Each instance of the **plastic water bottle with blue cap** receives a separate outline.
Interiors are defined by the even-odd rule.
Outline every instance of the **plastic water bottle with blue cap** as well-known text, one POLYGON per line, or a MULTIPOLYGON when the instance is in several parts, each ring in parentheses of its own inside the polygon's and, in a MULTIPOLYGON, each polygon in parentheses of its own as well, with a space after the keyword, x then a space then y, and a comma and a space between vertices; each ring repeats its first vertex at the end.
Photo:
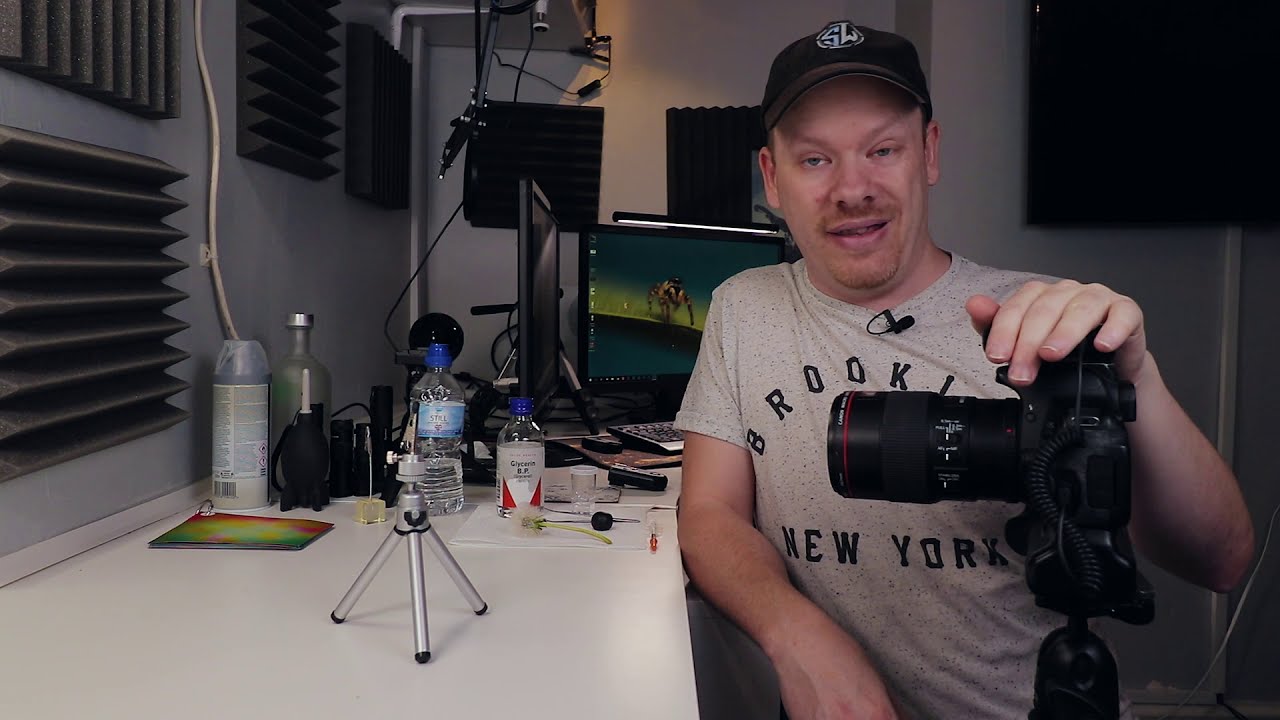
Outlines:
POLYGON ((452 359, 448 345, 437 343, 429 346, 425 360, 426 372, 415 385, 411 394, 411 415, 413 419, 413 453, 423 457, 425 472, 420 483, 430 515, 443 515, 459 512, 464 502, 460 451, 466 405, 462 387, 451 372, 452 359))

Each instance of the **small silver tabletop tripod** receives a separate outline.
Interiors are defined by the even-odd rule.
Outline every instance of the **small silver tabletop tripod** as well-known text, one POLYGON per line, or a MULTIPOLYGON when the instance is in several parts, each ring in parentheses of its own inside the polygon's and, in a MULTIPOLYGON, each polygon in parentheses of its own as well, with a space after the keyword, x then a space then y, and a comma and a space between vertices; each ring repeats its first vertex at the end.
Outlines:
POLYGON ((426 536, 432 550, 477 615, 482 615, 488 610, 487 606, 432 526, 421 484, 426 468, 422 456, 409 454, 400 455, 390 452, 387 462, 397 462, 397 479, 404 484, 395 508, 396 522, 391 531, 331 614, 334 623, 342 623, 372 580, 392 554, 402 538, 409 536, 409 558, 415 649, 415 661, 426 664, 430 657, 423 557, 421 540, 426 536))

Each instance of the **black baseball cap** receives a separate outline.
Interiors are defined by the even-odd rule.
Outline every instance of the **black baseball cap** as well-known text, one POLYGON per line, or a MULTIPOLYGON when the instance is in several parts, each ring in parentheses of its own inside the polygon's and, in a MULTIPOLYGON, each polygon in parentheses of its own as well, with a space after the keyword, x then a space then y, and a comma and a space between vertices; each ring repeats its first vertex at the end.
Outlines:
POLYGON ((863 75, 877 77, 899 86, 911 94, 922 106, 926 123, 931 118, 932 108, 925 77, 914 45, 902 36, 841 20, 829 23, 817 32, 793 42, 776 57, 771 67, 762 103, 763 122, 766 132, 772 129, 784 114, 804 93, 823 82, 843 75, 863 75))

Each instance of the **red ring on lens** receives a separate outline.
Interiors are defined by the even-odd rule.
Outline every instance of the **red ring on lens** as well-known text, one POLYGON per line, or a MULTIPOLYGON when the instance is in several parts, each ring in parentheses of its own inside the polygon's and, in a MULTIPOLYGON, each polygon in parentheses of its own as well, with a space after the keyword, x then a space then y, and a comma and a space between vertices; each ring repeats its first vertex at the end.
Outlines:
POLYGON ((843 456, 845 483, 847 490, 852 494, 852 479, 850 474, 848 457, 849 453, 849 443, 848 438, 849 428, 851 424, 851 406, 855 391, 851 391, 847 394, 845 406, 845 421, 842 431, 843 456))

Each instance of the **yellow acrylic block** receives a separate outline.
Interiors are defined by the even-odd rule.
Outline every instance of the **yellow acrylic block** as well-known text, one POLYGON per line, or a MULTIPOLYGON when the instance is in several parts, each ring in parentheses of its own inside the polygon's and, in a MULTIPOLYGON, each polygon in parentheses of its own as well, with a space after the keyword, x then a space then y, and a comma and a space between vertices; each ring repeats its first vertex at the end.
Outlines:
POLYGON ((356 510, 355 517, 355 521, 362 524, 367 524, 380 523, 386 521, 386 508, 385 501, 380 498, 368 497, 370 498, 357 498, 355 505, 356 510))

